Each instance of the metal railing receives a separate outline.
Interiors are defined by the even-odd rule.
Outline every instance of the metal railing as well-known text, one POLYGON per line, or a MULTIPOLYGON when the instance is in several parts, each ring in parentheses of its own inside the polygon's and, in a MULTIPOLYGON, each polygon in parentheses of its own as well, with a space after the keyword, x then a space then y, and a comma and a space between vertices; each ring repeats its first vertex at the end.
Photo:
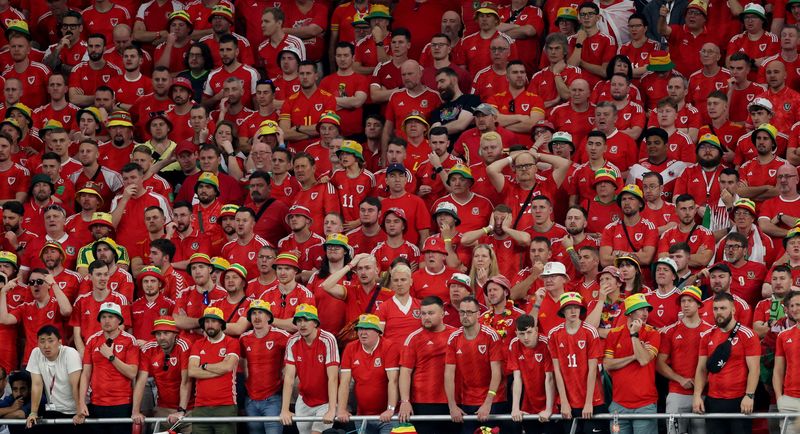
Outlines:
MULTIPOLYGON (((594 415, 592 419, 598 420, 644 420, 649 419, 666 420, 670 423, 676 420, 685 419, 781 419, 781 434, 785 433, 791 419, 800 417, 800 413, 752 413, 748 415, 737 413, 708 413, 704 414, 688 413, 679 413, 669 414, 665 413, 645 414, 611 414, 606 413, 594 415)), ((247 416, 225 417, 194 417, 188 416, 181 419, 182 422, 191 423, 219 423, 242 422, 280 422, 280 416, 247 416)), ((84 424, 109 424, 132 423, 131 418, 106 418, 102 419, 86 418, 84 424)), ((411 424, 416 421, 435 422, 445 422, 451 420, 450 415, 435 415, 415 416, 411 415, 410 420, 411 424)), ((72 419, 48 419, 42 418, 37 421, 37 425, 73 425, 72 419)), ((322 417, 310 416, 294 416, 293 422, 314 422, 321 421, 322 417)), ((379 421, 379 415, 367 416, 351 415, 351 421, 379 421)), ((490 415, 488 421, 508 421, 512 420, 510 413, 500 415, 490 415)), ((0 424, 13 425, 21 425, 27 422, 23 419, 5 419, 0 424)), ((151 417, 146 419, 145 424, 161 423, 166 422, 166 418, 157 418, 151 417)), ((574 418, 569 420, 572 424, 571 432, 575 434, 577 427, 577 422, 584 418, 574 418)), ((477 415, 464 415, 463 420, 477 421, 477 415)), ((559 414, 553 414, 550 420, 566 420, 559 414)), ((537 415, 526 415, 526 419, 535 419, 537 415)), ((394 416, 391 420, 398 421, 398 417, 394 416)))

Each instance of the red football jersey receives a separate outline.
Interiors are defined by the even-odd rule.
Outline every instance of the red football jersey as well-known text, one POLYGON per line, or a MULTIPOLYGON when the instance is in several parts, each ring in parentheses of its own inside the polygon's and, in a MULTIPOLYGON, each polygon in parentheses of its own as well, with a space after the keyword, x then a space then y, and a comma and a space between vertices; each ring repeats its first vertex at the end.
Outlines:
POLYGON ((546 409, 546 386, 545 375, 553 372, 552 358, 547 347, 548 343, 547 338, 540 334, 536 345, 530 349, 526 347, 515 337, 508 346, 507 371, 520 371, 523 385, 523 399, 520 410, 530 414, 536 414, 546 409))
POLYGON ((406 338, 402 349, 400 363, 401 367, 407 368, 412 370, 410 401, 414 403, 441 404, 448 402, 440 380, 444 378, 444 370, 449 337, 456 330, 452 327, 445 325, 441 331, 431 331, 424 328, 418 328, 406 338))
POLYGON ((138 368, 140 372, 145 371, 153 378, 159 391, 157 405, 163 408, 178 408, 180 404, 180 387, 183 370, 188 370, 189 350, 189 342, 177 337, 173 348, 168 357, 165 357, 164 351, 154 339, 141 347, 140 359, 138 368))
MULTIPOLYGON (((198 407, 236 405, 236 370, 232 370, 230 373, 212 378, 200 379, 195 380, 196 395, 194 404, 198 407)), ((229 356, 234 356, 237 360, 240 359, 240 351, 238 339, 222 334, 220 339, 213 343, 208 337, 200 338, 192 344, 190 352, 190 359, 198 359, 199 365, 220 363, 229 356)))
MULTIPOLYGON (((485 325, 480 327, 477 336, 471 339, 466 338, 463 327, 453 332, 448 338, 445 364, 456 366, 456 387, 460 392, 459 405, 480 406, 485 401, 489 388, 492 375, 491 362, 504 362, 505 354, 502 341, 497 333, 491 328, 485 325)), ((505 381, 501 381, 493 402, 505 402, 507 398, 505 381)))
MULTIPOLYGON (((571 407, 576 409, 583 408, 587 392, 586 386, 589 369, 589 360, 596 359, 599 365, 602 361, 604 348, 596 329, 587 323, 583 323, 574 335, 567 332, 564 324, 560 324, 551 330, 548 336, 548 346, 553 362, 558 362, 558 366, 564 382, 568 400, 571 407)), ((603 401, 601 381, 597 381, 594 388, 592 402, 594 406, 601 405, 603 401)))
POLYGON ((257 337, 254 330, 250 330, 242 334, 239 339, 240 347, 240 353, 247 363, 247 374, 245 384, 248 397, 254 400, 264 400, 281 391, 283 362, 287 343, 291 335, 287 332, 272 326, 263 337, 257 337))
MULTIPOLYGON (((682 321, 678 321, 660 330, 662 334, 659 353, 668 355, 666 362, 677 374, 687 378, 694 378, 698 361, 699 350, 699 346, 701 334, 711 329, 713 326, 705 321, 701 321, 698 327, 692 328, 687 327, 682 321)), ((693 389, 685 389, 681 385, 674 381, 669 381, 669 392, 685 395, 693 395, 693 389)))
MULTIPOLYGON (((646 324, 639 330, 639 341, 654 358, 650 362, 643 366, 639 363, 631 363, 620 369, 608 371, 612 381, 614 401, 627 408, 638 408, 657 403, 658 395, 655 382, 655 360, 660 344, 661 336, 656 329, 646 324), (629 386, 636 383, 636 387, 629 386)), ((606 339, 605 346, 605 357, 618 358, 623 358, 634 355, 633 343, 627 324, 611 329, 606 339)))
MULTIPOLYGON (((133 390, 131 380, 123 375, 99 350, 100 345, 108 345, 107 338, 103 332, 97 332, 87 339, 83 355, 83 365, 92 365, 92 374, 88 384, 92 390, 92 404, 102 406, 126 405, 131 403, 133 390)), ((134 337, 122 330, 112 341, 110 346, 114 356, 121 361, 129 365, 139 366, 140 350, 134 337)))
MULTIPOLYGON (((738 331, 736 337, 732 340, 731 353, 725 365, 719 373, 708 373, 708 389, 707 396, 717 399, 734 399, 742 397, 745 393, 748 374, 745 358, 752 356, 761 356, 761 349, 758 336, 746 326, 741 326, 738 331)), ((730 332, 724 332, 716 326, 701 335, 699 356, 710 357, 719 344, 728 339, 730 332)))
POLYGON ((785 374, 783 380, 783 394, 795 398, 800 397, 800 372, 797 364, 800 359, 800 353, 796 344, 800 339, 799 332, 797 327, 792 327, 778 334, 775 352, 775 357, 780 357, 784 358, 785 364, 785 374))
POLYGON ((310 344, 306 343, 303 337, 297 334, 290 338, 286 347, 285 364, 294 365, 300 384, 297 391, 306 405, 313 407, 328 403, 328 375, 326 371, 327 367, 338 367, 340 362, 338 349, 335 335, 318 328, 316 339, 310 344))
POLYGON ((387 372, 400 370, 400 356, 401 346, 382 337, 375 348, 369 353, 365 351, 361 343, 357 341, 352 342, 347 345, 342 356, 341 372, 349 372, 355 382, 355 393, 357 404, 357 415, 378 415, 387 409, 388 401, 388 381, 387 372))

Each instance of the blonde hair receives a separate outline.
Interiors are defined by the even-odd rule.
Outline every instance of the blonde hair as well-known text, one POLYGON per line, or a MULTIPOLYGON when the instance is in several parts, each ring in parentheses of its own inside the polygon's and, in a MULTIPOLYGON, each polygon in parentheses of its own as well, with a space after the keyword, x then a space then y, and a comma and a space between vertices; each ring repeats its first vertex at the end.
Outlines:
MULTIPOLYGON (((489 244, 479 244, 473 248, 473 252, 472 256, 474 257, 475 252, 479 249, 485 249, 489 252, 490 262, 487 278, 488 279, 500 274, 496 256, 492 246, 489 244)), ((469 275, 473 289, 473 292, 480 292, 481 289, 477 280, 477 267, 475 266, 474 261, 472 261, 469 273, 469 275)))

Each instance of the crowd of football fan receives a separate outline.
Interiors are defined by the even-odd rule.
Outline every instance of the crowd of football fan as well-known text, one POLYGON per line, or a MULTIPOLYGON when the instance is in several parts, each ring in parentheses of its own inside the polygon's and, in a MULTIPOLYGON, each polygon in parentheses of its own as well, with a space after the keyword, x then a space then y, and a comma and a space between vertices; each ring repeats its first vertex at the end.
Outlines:
POLYGON ((4 233, 0 241, 0 418, 27 419, 27 425, 0 426, 0 432, 126 433, 147 428, 144 417, 167 417, 158 430, 217 434, 237 432, 236 423, 182 423, 182 417, 279 416, 280 422, 241 424, 250 434, 358 429, 368 433, 569 433, 571 421, 551 421, 553 413, 576 419, 581 433, 765 433, 776 427, 742 418, 668 421, 590 418, 598 414, 799 412, 800 404, 800 200, 798 170, 800 163, 800 0, 776 0, 745 4, 739 0, 534 0, 352 0, 0 0, 0 200, 4 233), (130 418, 133 424, 86 424, 86 418, 130 418), (72 418, 75 425, 49 426, 41 418, 72 418), (410 416, 449 415, 451 421, 412 420, 410 416), (489 421, 491 414, 511 414, 513 421, 489 421), (378 416, 368 422, 355 421, 354 415, 378 416))

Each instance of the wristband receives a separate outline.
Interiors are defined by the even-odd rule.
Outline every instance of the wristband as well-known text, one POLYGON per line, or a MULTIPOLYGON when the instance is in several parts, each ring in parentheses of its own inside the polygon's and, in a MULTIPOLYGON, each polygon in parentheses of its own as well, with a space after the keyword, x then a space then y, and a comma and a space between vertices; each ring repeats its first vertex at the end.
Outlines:
POLYGON ((445 238, 444 241, 446 243, 450 243, 452 242, 452 238, 445 238))
POLYGON ((572 246, 568 247, 565 249, 569 252, 570 251, 574 251, 574 247, 572 246))
POLYGON ((182 407, 178 407, 176 410, 177 413, 184 413, 184 414, 186 413, 186 409, 182 407))
POLYGON ((639 333, 637 332, 630 334, 631 338, 637 338, 638 340, 639 336, 639 333))
POLYGON ((395 411, 395 406, 389 405, 388 404, 387 409, 389 411, 393 411, 391 412, 395 411))
POLYGON ((406 404, 410 404, 410 401, 408 400, 402 400, 399 402, 406 404))
POLYGON ((509 164, 513 164, 513 159, 510 155, 509 157, 508 155, 507 160, 509 164))
POLYGON ((496 396, 496 391, 490 390, 488 391, 488 395, 492 396, 496 396))

